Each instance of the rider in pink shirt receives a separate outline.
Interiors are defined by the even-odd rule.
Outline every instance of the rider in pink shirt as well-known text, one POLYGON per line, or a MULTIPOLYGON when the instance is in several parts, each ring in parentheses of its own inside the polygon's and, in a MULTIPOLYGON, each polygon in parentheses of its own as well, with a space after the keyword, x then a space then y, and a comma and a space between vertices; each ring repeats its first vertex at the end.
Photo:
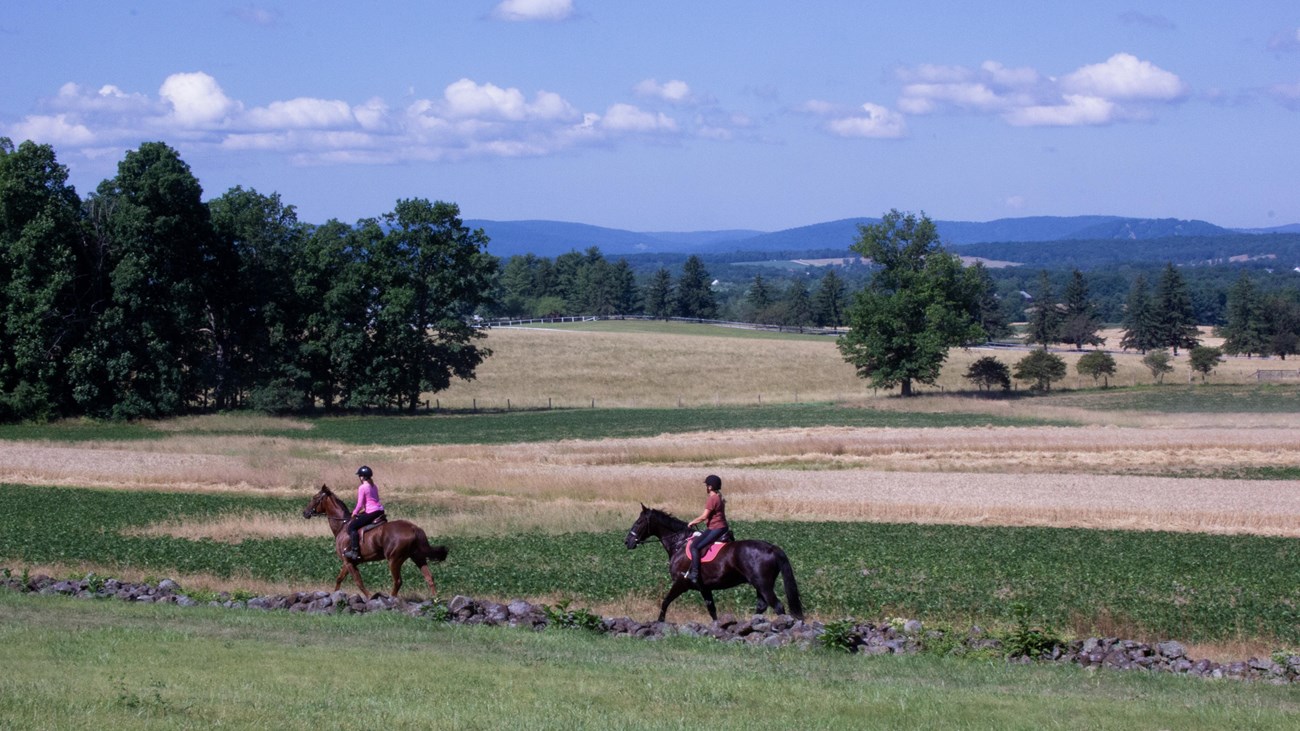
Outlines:
POLYGON ((361 559, 359 551, 359 532, 362 527, 376 521, 384 516, 384 507, 380 501, 377 487, 373 481, 373 470, 367 466, 361 466, 356 473, 361 480, 358 488, 356 505, 347 524, 347 528, 351 542, 350 548, 343 553, 344 557, 354 561, 361 559))

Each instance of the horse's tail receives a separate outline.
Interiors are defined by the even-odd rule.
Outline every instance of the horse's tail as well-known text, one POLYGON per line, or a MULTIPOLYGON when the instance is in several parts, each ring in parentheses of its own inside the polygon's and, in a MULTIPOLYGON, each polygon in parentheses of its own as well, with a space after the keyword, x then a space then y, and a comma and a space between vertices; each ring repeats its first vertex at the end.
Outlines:
POLYGON ((779 562, 789 613, 794 618, 802 620, 804 613, 799 592, 791 563, 782 550, 779 556, 779 562))
POLYGON ((422 558, 431 560, 435 562, 441 562, 445 560, 448 554, 448 548, 443 545, 431 546, 423 530, 417 528, 418 534, 417 555, 422 558))

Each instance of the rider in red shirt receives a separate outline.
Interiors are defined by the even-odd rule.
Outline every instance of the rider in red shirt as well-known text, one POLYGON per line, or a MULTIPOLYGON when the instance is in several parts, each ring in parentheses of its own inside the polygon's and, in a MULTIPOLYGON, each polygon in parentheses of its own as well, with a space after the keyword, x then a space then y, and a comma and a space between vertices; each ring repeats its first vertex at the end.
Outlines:
POLYGON ((691 567, 684 576, 688 581, 697 582, 702 554, 707 547, 725 535, 729 529, 725 513, 725 501, 721 494, 721 479, 716 475, 710 475, 704 479, 708 496, 704 511, 696 518, 688 523, 688 528, 705 522, 705 529, 691 544, 693 553, 691 567))

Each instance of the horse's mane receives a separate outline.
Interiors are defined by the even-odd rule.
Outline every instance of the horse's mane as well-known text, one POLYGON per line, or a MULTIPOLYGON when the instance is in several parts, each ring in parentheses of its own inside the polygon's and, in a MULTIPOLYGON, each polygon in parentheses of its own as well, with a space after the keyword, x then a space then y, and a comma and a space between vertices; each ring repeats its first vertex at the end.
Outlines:
POLYGON ((677 531, 685 531, 689 529, 686 522, 667 512, 656 508, 648 508, 652 517, 656 518, 660 523, 665 524, 672 530, 677 531))

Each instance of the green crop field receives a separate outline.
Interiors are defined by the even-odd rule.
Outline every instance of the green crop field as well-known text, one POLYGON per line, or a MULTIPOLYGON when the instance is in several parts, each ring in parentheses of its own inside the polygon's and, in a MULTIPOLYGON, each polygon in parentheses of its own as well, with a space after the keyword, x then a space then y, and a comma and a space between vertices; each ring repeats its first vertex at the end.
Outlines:
MULTIPOLYGON (((848 523, 745 522, 734 525, 738 535, 776 541, 792 556, 806 608, 825 618, 903 616, 950 623, 1006 624, 1016 603, 1030 607, 1038 618, 1062 629, 1088 630, 1090 621, 1118 622, 1149 637, 1201 641, 1255 638, 1293 646, 1300 640, 1300 540, 1251 536, 1216 536, 1170 533, 848 523)), ((13 572, 26 563, 94 564, 125 567, 159 577, 206 574, 319 585, 327 590, 338 566, 323 521, 321 538, 245 540, 236 545, 170 537, 123 536, 121 530, 157 521, 225 513, 294 514, 306 501, 281 499, 0 485, 0 501, 25 508, 0 514, 0 556, 13 572)), ((657 600, 666 589, 665 555, 656 543, 628 552, 622 530, 549 535, 449 538, 450 560, 434 569, 442 593, 503 599, 562 595, 579 605, 633 597, 657 600)), ((753 591, 743 588, 720 593, 720 608, 742 615, 752 610, 753 591)), ((366 567, 366 580, 381 588, 388 581, 385 567, 374 563, 366 567)), ((699 599, 688 595, 676 609, 698 612, 699 599)), ((407 566, 408 579, 420 586, 414 567, 407 566)))

